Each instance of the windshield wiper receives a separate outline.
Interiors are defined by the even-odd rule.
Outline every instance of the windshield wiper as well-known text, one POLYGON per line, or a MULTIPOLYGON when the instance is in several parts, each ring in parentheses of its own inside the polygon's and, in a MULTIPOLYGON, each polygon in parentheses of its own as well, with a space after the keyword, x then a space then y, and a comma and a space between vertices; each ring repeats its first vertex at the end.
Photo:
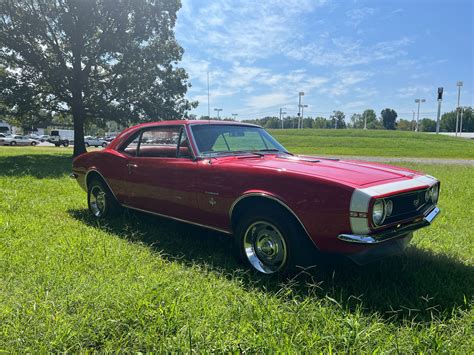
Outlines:
POLYGON ((265 156, 264 155, 264 154, 253 151, 237 150, 233 150, 235 151, 216 151, 204 152, 201 154, 208 156, 212 156, 231 155, 237 155, 248 154, 255 155, 259 157, 265 156))
POLYGON ((291 155, 295 155, 289 152, 285 151, 284 151, 274 148, 269 148, 267 149, 260 149, 255 152, 278 152, 287 154, 291 155))

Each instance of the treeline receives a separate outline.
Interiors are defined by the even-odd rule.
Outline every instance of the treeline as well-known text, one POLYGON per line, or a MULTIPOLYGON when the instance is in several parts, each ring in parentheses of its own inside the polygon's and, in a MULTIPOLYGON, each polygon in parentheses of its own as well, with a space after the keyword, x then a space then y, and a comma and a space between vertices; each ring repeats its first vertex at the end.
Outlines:
MULTIPOLYGON (((328 118, 319 116, 315 117, 304 117, 302 124, 303 128, 328 129, 341 129, 350 128, 361 129, 365 128, 370 129, 381 129, 409 131, 414 131, 416 127, 416 120, 399 118, 397 112, 389 107, 380 112, 379 117, 373 109, 368 109, 361 113, 354 113, 347 121, 345 114, 341 111, 334 111, 328 118)), ((256 124, 265 128, 274 129, 282 128, 282 121, 277 116, 268 116, 260 119, 243 120, 243 122, 256 124)), ((441 132, 455 132, 456 120, 456 110, 444 113, 441 117, 440 128, 441 132)), ((474 119, 471 107, 466 107, 463 112, 462 123, 462 132, 474 132, 474 119)), ((426 132, 436 132, 436 120, 428 118, 422 118, 419 122, 418 130, 426 132)), ((287 116, 283 118, 283 128, 298 128, 298 122, 296 117, 287 116)), ((461 114, 458 115, 460 120, 461 114)))

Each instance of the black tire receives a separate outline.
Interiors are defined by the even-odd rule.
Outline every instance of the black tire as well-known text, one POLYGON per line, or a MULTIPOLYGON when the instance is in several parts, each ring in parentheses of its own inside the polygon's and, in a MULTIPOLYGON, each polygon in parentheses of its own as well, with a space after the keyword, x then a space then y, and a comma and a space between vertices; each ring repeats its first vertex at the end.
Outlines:
POLYGON ((237 223, 234 235, 236 246, 240 259, 254 270, 263 274, 291 274, 298 270, 298 265, 305 265, 305 259, 308 252, 308 246, 314 248, 312 244, 301 227, 290 213, 280 208, 277 207, 273 208, 262 208, 254 209, 245 213, 237 223), (282 237, 282 242, 277 241, 282 237))
POLYGON ((104 142, 103 144, 102 142, 102 146, 104 149, 107 145, 108 144, 104 142))
POLYGON ((93 214, 92 215, 98 219, 102 219, 114 216, 118 214, 120 210, 120 206, 110 190, 106 184, 100 179, 93 179, 88 186, 88 190, 87 199, 89 211, 93 214))
POLYGON ((56 147, 60 147, 60 144, 55 144, 56 147))
POLYGON ((31 141, 31 146, 36 146, 37 144, 37 143, 33 141, 32 143, 31 141))
POLYGON ((16 141, 13 141, 9 144, 12 146, 16 146, 17 142, 16 144, 16 141))
POLYGON ((88 148, 90 146, 89 143, 85 142, 85 147, 88 148))
POLYGON ((68 147, 69 145, 69 141, 65 141, 63 144, 64 147, 68 147))

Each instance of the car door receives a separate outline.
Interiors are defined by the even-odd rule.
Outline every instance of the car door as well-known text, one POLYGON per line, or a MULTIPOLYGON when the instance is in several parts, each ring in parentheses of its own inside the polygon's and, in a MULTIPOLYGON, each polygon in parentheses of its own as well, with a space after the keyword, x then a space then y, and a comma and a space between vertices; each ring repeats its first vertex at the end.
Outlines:
MULTIPOLYGON (((135 155, 130 154, 126 163, 125 179, 127 183, 127 193, 125 199, 125 205, 134 208, 185 220, 195 220, 197 205, 195 195, 195 169, 196 163, 187 143, 186 132, 183 126, 157 126, 142 130, 139 137, 135 155)), ((124 149, 125 153, 128 147, 124 149)))

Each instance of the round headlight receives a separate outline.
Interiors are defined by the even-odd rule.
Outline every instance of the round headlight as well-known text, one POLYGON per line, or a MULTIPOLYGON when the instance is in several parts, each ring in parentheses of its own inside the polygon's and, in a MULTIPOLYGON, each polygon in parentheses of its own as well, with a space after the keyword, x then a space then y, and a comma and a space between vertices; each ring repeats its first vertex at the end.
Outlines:
POLYGON ((426 203, 430 202, 432 195, 431 188, 428 188, 425 192, 425 201, 426 203))
POLYGON ((432 202, 436 204, 438 200, 439 196, 439 185, 437 184, 433 186, 432 185, 431 192, 431 198, 432 202))
POLYGON ((386 215, 387 217, 391 215, 393 211, 393 201, 391 200, 387 200, 386 202, 385 200, 385 205, 386 215))
POLYGON ((373 206, 372 214, 372 218, 373 222, 376 226, 378 226, 382 224, 385 218, 385 204, 383 200, 379 199, 380 200, 376 200, 373 206))

